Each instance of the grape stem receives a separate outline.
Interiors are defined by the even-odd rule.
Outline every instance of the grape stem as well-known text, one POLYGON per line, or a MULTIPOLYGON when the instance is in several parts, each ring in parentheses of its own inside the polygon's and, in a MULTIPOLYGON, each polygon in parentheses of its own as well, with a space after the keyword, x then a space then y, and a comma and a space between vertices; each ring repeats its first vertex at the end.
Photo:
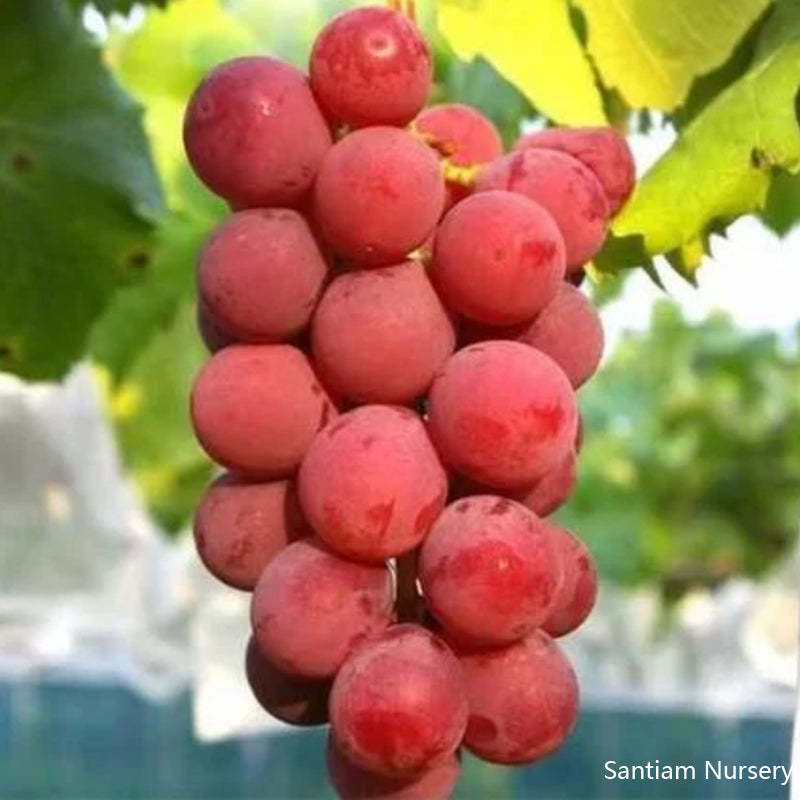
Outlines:
POLYGON ((415 0, 387 0, 387 4, 390 9, 406 15, 412 22, 416 22, 416 11, 415 0))
POLYGON ((398 622, 421 622, 424 612, 422 600, 419 594, 417 586, 418 552, 414 550, 396 558, 396 610, 398 622))

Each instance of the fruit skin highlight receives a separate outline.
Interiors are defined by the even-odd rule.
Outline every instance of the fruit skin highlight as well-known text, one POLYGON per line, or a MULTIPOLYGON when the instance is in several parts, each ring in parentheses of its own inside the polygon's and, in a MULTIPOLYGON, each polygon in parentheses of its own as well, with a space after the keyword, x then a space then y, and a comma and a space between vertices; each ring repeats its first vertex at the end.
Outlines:
POLYGON ((561 231, 566 247, 567 273, 578 270, 598 252, 605 240, 610 212, 603 188, 592 171, 575 158, 557 150, 531 148, 514 152, 490 163, 483 168, 476 181, 476 192, 500 189, 519 193, 538 203, 550 213, 561 231))
POLYGON ((291 542, 310 534, 310 529, 301 514, 293 485, 290 481, 258 482, 245 481, 230 474, 224 474, 215 480, 205 491, 195 515, 193 531, 198 554, 209 572, 229 586, 245 590, 252 590, 263 570, 272 558, 291 542))
POLYGON ((372 403, 409 403, 426 391, 436 372, 455 347, 454 326, 431 285, 423 265, 409 261, 395 266, 345 273, 337 277, 326 290, 314 317, 312 328, 312 351, 318 372, 332 391, 353 401, 372 403))
POLYGON ((428 428, 432 439, 444 463, 477 483, 496 489, 511 489, 529 486, 559 464, 573 445, 577 426, 577 412, 574 393, 565 374, 548 356, 518 342, 486 341, 460 350, 447 361, 432 385, 429 397, 428 428))
POLYGON ((236 340, 249 342, 281 342, 300 332, 309 321, 327 276, 327 263, 303 217, 292 209, 253 209, 233 213, 210 235, 201 253, 198 265, 198 285, 201 301, 216 325, 236 340))
POLYGON ((193 170, 209 188, 236 208, 297 205, 310 189, 325 154, 331 146, 332 138, 328 125, 315 101, 307 80, 296 68, 277 59, 264 56, 248 56, 225 62, 210 72, 192 95, 185 113, 183 131, 185 149, 193 170))
POLYGON ((431 85, 433 70, 431 54, 423 37, 411 20, 403 14, 386 8, 375 6, 346 11, 331 20, 316 37, 310 59, 310 79, 313 90, 321 105, 332 118, 356 128, 380 125, 403 127, 418 113, 426 101, 431 85))
POLYGON ((498 764, 515 764, 530 763, 545 757, 560 747, 573 729, 578 711, 579 695, 575 674, 567 658, 555 642, 543 631, 537 630, 521 641, 499 650, 455 649, 462 668, 469 707, 469 717, 463 745, 480 758, 498 764))
POLYGON ((396 406, 366 405, 345 413, 314 439, 299 471, 298 490, 303 512, 318 536, 337 552, 348 558, 373 562, 400 555, 414 548, 421 542, 444 506, 447 492, 447 476, 429 440, 422 422, 412 410, 396 406))
POLYGON ((344 755, 355 764, 371 772, 391 776, 413 775, 425 771, 456 750, 464 734, 467 717, 467 705, 459 664, 452 652, 442 640, 418 625, 404 624, 391 627, 381 636, 363 645, 345 662, 334 681, 330 699, 330 715, 333 734, 344 755))
POLYGON ((566 261, 563 237, 550 214, 537 204, 520 195, 504 191, 485 191, 472 196, 457 204, 444 218, 435 237, 431 277, 446 306, 471 320, 488 325, 505 326, 526 322, 539 312, 555 297, 565 275, 566 261))
POLYGON ((267 565, 254 590, 251 607, 252 626, 259 649, 270 662, 284 673, 311 679, 332 678, 346 658, 361 642, 383 630, 390 623, 393 601, 391 576, 386 565, 370 565, 344 560, 315 539, 304 539, 288 546, 267 565))
POLYGON ((545 621, 550 614, 560 581, 560 562, 557 558, 545 523, 521 504, 498 496, 482 495, 465 498, 449 505, 439 517, 424 542, 420 552, 419 575, 428 608, 443 627, 449 639, 489 647, 506 645, 522 638, 545 621))
POLYGON ((323 160, 314 189, 314 214, 321 236, 337 254, 360 267, 386 266, 399 263, 428 238, 440 217, 444 205, 445 189, 437 158, 431 150, 404 131, 388 127, 372 127, 354 132, 337 142, 323 160))
POLYGON ((635 183, 635 166, 631 152, 624 137, 611 127, 555 128, 537 132, 521 137, 514 146, 514 151, 532 148, 544 148, 562 151, 576 158, 588 167, 593 172, 604 189, 612 217, 620 210, 632 193, 635 183))
POLYGON ((218 351, 203 367, 196 379, 191 393, 190 410, 196 437, 212 459, 232 471, 253 478, 270 479, 288 477, 296 470, 316 433, 336 416, 336 410, 314 374, 306 357, 299 349, 289 345, 255 345, 235 344, 218 351))

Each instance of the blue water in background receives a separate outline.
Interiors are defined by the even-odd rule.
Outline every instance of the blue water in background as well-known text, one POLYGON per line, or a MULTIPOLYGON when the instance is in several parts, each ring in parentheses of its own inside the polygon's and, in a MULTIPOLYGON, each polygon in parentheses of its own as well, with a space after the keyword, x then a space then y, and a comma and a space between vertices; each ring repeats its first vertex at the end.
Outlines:
MULTIPOLYGON (((318 799, 335 797, 325 779, 323 730, 243 738, 216 744, 200 744, 191 735, 191 699, 187 694, 166 703, 152 704, 121 687, 47 683, 0 684, 0 798, 105 798, 193 798, 318 799)), ((584 710, 573 736, 559 753, 535 767, 509 769, 489 766, 467 756, 454 798, 496 798, 526 800, 590 800, 612 798, 647 800, 788 798, 788 788, 775 781, 705 781, 705 759, 732 764, 789 764, 791 729, 790 720, 756 719, 720 719, 681 713, 603 711, 584 710), (644 764, 647 760, 696 766, 696 781, 605 781, 603 764, 611 758, 621 764, 644 764)))

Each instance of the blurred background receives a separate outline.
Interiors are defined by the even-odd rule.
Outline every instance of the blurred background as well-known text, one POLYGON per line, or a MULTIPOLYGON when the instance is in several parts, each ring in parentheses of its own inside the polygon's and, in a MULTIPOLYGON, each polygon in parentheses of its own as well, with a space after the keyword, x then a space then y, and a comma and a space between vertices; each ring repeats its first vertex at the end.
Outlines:
MULTIPOLYGON (((155 3, 4 0, 0 10, 0 266, 0 480, 0 794, 4 797, 333 797, 324 777, 324 733, 294 731, 267 719, 250 697, 241 666, 247 637, 247 596, 215 583, 201 571, 189 534, 193 507, 213 470, 191 435, 186 410, 190 381, 206 356, 195 328, 193 259, 202 239, 227 210, 197 183, 184 160, 180 133, 183 105, 205 72, 220 61, 242 53, 269 52, 304 67, 314 34, 345 0, 180 0, 155 3)), ((772 162, 756 215, 745 204, 725 206, 725 236, 716 215, 677 248, 626 249, 621 234, 592 268, 585 287, 600 307, 608 336, 602 372, 578 395, 586 429, 578 489, 557 517, 590 544, 602 576, 599 606, 587 624, 564 642, 579 672, 585 708, 574 736, 559 754, 536 767, 508 770, 469 759, 455 797, 639 798, 788 797, 788 787, 776 782, 704 782, 669 783, 604 781, 604 762, 789 764, 797 662, 798 598, 795 565, 800 504, 800 305, 800 182, 772 162)), ((794 46, 800 27, 797 3, 738 2, 749 14, 716 63, 697 66, 691 90, 669 112, 654 102, 644 111, 612 87, 600 86, 604 115, 628 133, 640 176, 672 157, 677 136, 691 139, 720 98, 727 102, 758 56, 757 36, 768 29, 794 46), (774 12, 789 15, 781 26, 768 18, 774 12)), ((469 102, 490 115, 510 145, 521 131, 568 119, 506 77, 515 70, 442 34, 433 3, 418 3, 419 19, 436 50, 436 101, 469 102)), ((678 188, 687 205, 696 205, 704 184, 726 176, 726 164, 712 164, 678 188)), ((568 22, 586 46, 581 2, 568 22)), ((792 101, 800 81, 797 66, 788 81, 792 101)), ((666 203, 657 212, 667 219, 680 211, 666 203)))

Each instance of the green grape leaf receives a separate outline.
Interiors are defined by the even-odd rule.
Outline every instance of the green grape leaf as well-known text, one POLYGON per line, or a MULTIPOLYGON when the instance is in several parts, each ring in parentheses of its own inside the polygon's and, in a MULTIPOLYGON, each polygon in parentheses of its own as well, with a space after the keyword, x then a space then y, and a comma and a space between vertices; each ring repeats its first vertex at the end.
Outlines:
POLYGON ((163 210, 162 196, 142 127, 139 107, 121 90, 101 62, 99 53, 69 7, 57 0, 5 0, 0 3, 0 189, 0 260, 3 277, 0 290, 0 368, 33 379, 58 379, 83 352, 90 327, 118 286, 140 278, 152 263, 152 226, 163 210))
POLYGON ((763 222, 773 231, 780 236, 786 235, 800 220, 800 175, 793 175, 786 173, 778 173, 773 176, 769 189, 765 205, 760 215, 763 222))
POLYGON ((115 13, 125 15, 129 14, 133 7, 137 5, 152 5, 164 8, 170 0, 69 0, 69 4, 75 9, 78 10, 90 4, 94 6, 99 12, 105 16, 109 16, 115 13))
POLYGON ((504 77, 515 86, 545 115, 561 124, 603 124, 605 120, 602 99, 590 64, 572 25, 568 4, 561 0, 504 0, 498 3, 487 0, 440 0, 438 7, 438 28, 461 60, 470 61, 477 56, 483 56, 504 77))
POLYGON ((666 253, 681 249, 686 271, 695 270, 703 256, 703 248, 690 246, 711 232, 717 232, 730 220, 763 207, 774 171, 780 169, 796 173, 800 168, 800 132, 796 115, 795 100, 800 82, 800 6, 787 3, 777 7, 765 24, 760 36, 753 65, 743 76, 715 98, 682 131, 677 142, 643 178, 631 199, 612 225, 616 237, 641 236, 647 254, 666 253))
POLYGON ((630 107, 672 110, 683 102, 694 79, 718 67, 726 61, 735 45, 769 4, 769 0, 668 0, 574 0, 585 17, 588 30, 588 49, 606 86, 617 90, 630 107))
POLYGON ((169 530, 178 530, 185 524, 196 502, 201 489, 211 475, 211 464, 195 441, 188 415, 188 398, 192 382, 207 354, 196 331, 194 302, 186 300, 168 326, 153 337, 147 347, 140 351, 125 381, 115 387, 111 393, 109 408, 125 462, 151 510, 159 521, 169 530))

